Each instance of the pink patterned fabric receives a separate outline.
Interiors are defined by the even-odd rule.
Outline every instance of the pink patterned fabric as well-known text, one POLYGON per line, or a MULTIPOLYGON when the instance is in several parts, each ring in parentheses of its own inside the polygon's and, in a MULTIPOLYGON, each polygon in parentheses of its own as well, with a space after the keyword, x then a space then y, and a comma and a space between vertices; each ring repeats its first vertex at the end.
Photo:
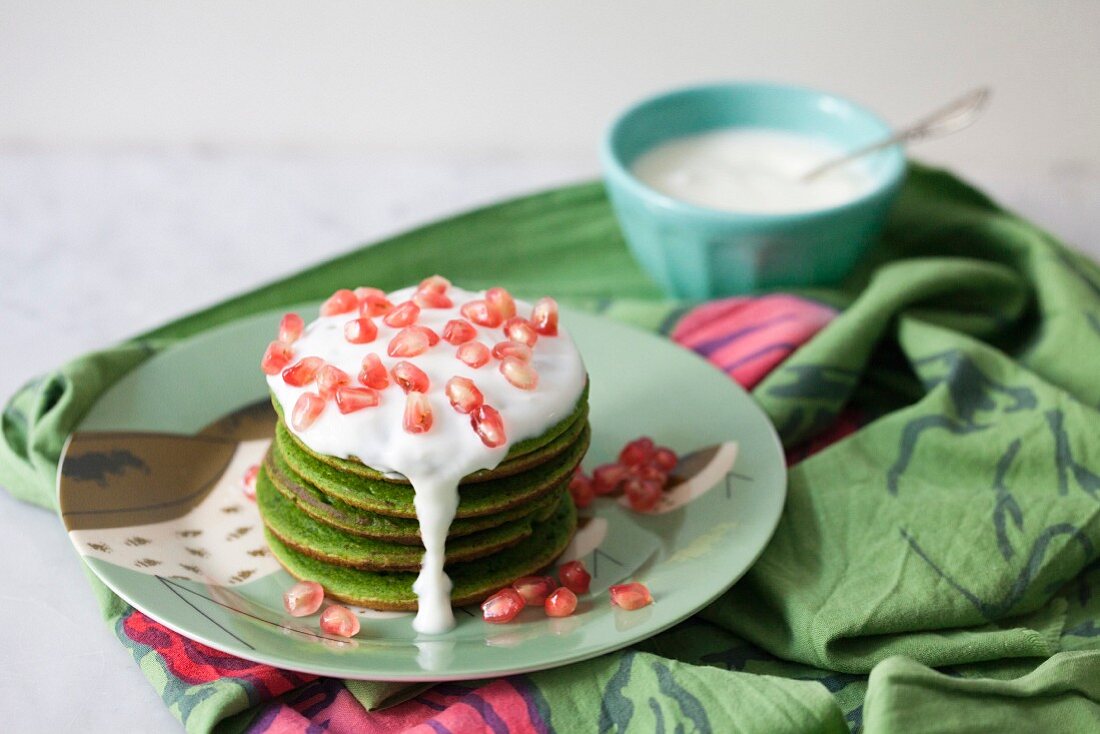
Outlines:
POLYGON ((836 309, 784 293, 758 297, 734 297, 707 303, 692 310, 679 321, 670 336, 674 341, 699 353, 728 374, 744 387, 751 388, 795 350, 828 324, 837 314, 836 309))
POLYGON ((329 734, 356 734, 360 732, 369 733, 375 731, 372 717, 348 691, 340 681, 335 679, 319 679, 264 709, 248 728, 249 733, 280 734, 299 734, 305 732, 325 732, 329 734))
POLYGON ((190 686, 208 683, 229 677, 248 687, 254 696, 265 698, 273 698, 317 677, 312 675, 292 673, 271 666, 244 660, 228 653, 222 652, 178 634, 135 609, 122 620, 122 630, 128 640, 156 652, 163 664, 165 673, 190 686))
POLYGON ((386 734, 392 732, 401 732, 411 734, 430 734, 492 731, 513 734, 542 733, 548 730, 533 704, 521 690, 508 679, 501 679, 480 687, 471 687, 454 684, 441 684, 411 701, 369 715, 370 724, 363 731, 367 734, 386 734))
POLYGON ((543 734, 549 730, 534 702, 519 683, 504 679, 485 684, 464 685, 443 683, 411 700, 391 708, 367 713, 337 680, 328 679, 315 682, 284 701, 268 706, 249 727, 250 734, 285 734, 315 731, 323 731, 333 734, 352 732, 359 734, 436 734, 492 731, 513 734, 543 734))

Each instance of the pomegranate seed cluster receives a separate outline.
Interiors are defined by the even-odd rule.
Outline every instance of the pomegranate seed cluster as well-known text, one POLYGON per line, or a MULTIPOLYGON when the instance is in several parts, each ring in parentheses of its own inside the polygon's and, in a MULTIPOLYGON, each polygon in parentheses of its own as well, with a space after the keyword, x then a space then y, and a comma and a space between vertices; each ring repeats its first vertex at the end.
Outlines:
MULTIPOLYGON (((358 374, 352 374, 313 355, 295 353, 295 344, 305 332, 305 322, 296 314, 286 314, 280 323, 277 338, 268 345, 261 360, 261 369, 268 376, 280 375, 288 386, 309 389, 298 397, 288 415, 290 425, 298 432, 307 430, 325 411, 333 408, 343 415, 369 409, 390 398, 385 393, 399 391, 404 404, 402 429, 411 435, 430 433, 435 416, 427 394, 433 386, 427 374, 415 364, 415 359, 433 349, 453 349, 454 358, 475 371, 492 365, 512 387, 526 392, 538 389, 539 375, 532 362, 539 340, 558 336, 558 306, 552 298, 543 298, 534 304, 528 317, 518 316, 516 302, 505 288, 490 288, 482 298, 470 299, 458 307, 461 318, 450 319, 440 333, 419 322, 423 310, 455 308, 450 281, 436 274, 422 281, 408 300, 393 304, 382 290, 368 287, 338 290, 322 304, 321 317, 347 317, 342 327, 343 339, 350 344, 369 345, 379 340, 379 323, 397 331, 384 346, 385 358, 373 350, 364 355, 358 374), (495 333, 496 341, 491 348, 477 339, 495 333)), ((472 432, 490 449, 507 443, 506 427, 499 411, 487 403, 475 380, 457 373, 441 387, 452 409, 468 419, 472 432)))
MULTIPOLYGON (((298 582, 283 594, 284 609, 294 617, 305 617, 316 613, 324 602, 324 588, 319 584, 312 581, 298 582)), ((319 620, 319 627, 325 633, 342 637, 352 637, 360 632, 360 623, 358 617, 346 607, 339 605, 329 605, 322 613, 319 620)))
POLYGON ((669 448, 655 445, 651 438, 641 437, 628 443, 621 451, 616 462, 601 465, 594 470, 591 477, 585 474, 578 466, 570 483, 569 490, 577 507, 582 508, 588 507, 596 496, 612 495, 621 491, 626 497, 631 508, 638 512, 649 512, 656 508, 669 482, 669 475, 678 463, 678 456, 669 448))
MULTIPOLYGON (((557 618, 571 616, 578 607, 578 595, 589 594, 591 578, 582 561, 571 561, 560 567, 557 581, 551 576, 530 576, 521 578, 487 598, 481 605, 484 621, 494 624, 503 624, 513 621, 525 607, 542 607, 546 616, 557 618)), ((322 585, 312 581, 299 581, 283 594, 284 609, 295 618, 314 615, 324 603, 325 594, 322 585)), ((319 618, 319 627, 325 633, 343 637, 354 637, 360 630, 360 622, 357 616, 343 605, 329 604, 319 618)), ((652 597, 647 587, 638 582, 610 586, 609 593, 611 605, 630 611, 652 604, 652 597)))
MULTIPOLYGON (((578 604, 578 596, 590 593, 591 576, 581 561, 575 560, 562 565, 559 569, 557 582, 552 576, 532 576, 520 578, 510 586, 500 590, 484 601, 481 606, 484 621, 494 624, 501 624, 513 621, 524 608, 541 606, 548 617, 567 617, 574 613, 578 604)), ((628 610, 638 609, 652 603, 652 598, 647 588, 640 582, 610 586, 610 597, 612 605, 628 610)))
POLYGON ((526 607, 542 607, 548 617, 566 617, 573 614, 578 604, 578 595, 589 593, 591 577, 581 561, 572 561, 565 564, 559 569, 558 580, 550 576, 531 576, 518 579, 512 585, 497 592, 484 601, 481 606, 484 621, 499 624, 511 622, 526 607))

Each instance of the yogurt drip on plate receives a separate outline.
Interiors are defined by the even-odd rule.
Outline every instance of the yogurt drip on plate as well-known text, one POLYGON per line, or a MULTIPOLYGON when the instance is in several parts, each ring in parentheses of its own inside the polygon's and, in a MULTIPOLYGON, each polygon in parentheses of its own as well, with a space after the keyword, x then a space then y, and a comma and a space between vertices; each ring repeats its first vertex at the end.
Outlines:
POLYGON ((842 156, 846 151, 821 140, 800 134, 756 128, 730 128, 670 140, 645 152, 633 162, 632 171, 639 179, 658 191, 681 201, 703 207, 741 213, 777 213, 807 211, 835 206, 857 198, 874 188, 875 180, 864 163, 841 166, 809 182, 801 181, 801 177, 819 165, 842 156))
MULTIPOLYGON (((572 412, 585 386, 586 374, 580 355, 566 329, 559 325, 557 336, 540 335, 533 348, 532 364, 539 376, 535 390, 522 390, 508 382, 499 370, 500 361, 494 358, 476 370, 455 357, 457 347, 442 339, 419 356, 402 358, 387 356, 387 345, 401 329, 386 325, 381 316, 373 319, 379 333, 367 344, 349 344, 344 335, 344 324, 360 316, 357 311, 321 317, 306 327, 303 334, 292 344, 293 364, 306 356, 316 356, 346 372, 356 387, 364 356, 374 352, 388 371, 399 361, 408 361, 420 368, 431 379, 427 396, 433 416, 431 429, 417 435, 402 429, 407 395, 394 382, 379 392, 380 404, 343 415, 331 399, 311 426, 298 432, 289 419, 300 395, 318 390, 313 382, 301 388, 287 384, 279 373, 267 377, 268 385, 287 417, 287 428, 313 451, 342 458, 354 458, 379 471, 408 478, 415 492, 415 505, 425 552, 420 573, 413 586, 418 598, 418 613, 412 626, 423 634, 440 634, 455 626, 450 600, 451 582, 444 570, 446 537, 458 504, 460 479, 475 471, 494 468, 504 460, 512 444, 538 436, 572 412), (457 375, 471 379, 484 396, 484 402, 501 413, 507 441, 494 449, 486 446, 472 428, 470 416, 455 411, 444 392, 446 382, 457 375)), ((463 304, 486 295, 450 286, 445 293, 455 304, 448 308, 422 308, 415 323, 442 335, 447 321, 464 318, 459 310, 463 304)), ((490 349, 507 338, 500 327, 475 326, 478 340, 490 349)), ((407 288, 387 295, 395 306, 412 299, 417 289, 407 288)), ((526 318, 531 315, 532 305, 516 300, 517 315, 526 318)))

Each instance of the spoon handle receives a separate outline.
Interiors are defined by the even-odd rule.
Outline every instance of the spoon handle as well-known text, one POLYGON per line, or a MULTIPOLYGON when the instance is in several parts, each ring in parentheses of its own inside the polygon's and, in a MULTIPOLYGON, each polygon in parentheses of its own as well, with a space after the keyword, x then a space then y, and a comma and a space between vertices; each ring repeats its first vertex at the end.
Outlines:
POLYGON ((817 178, 824 173, 870 153, 894 145, 912 142, 917 140, 945 135, 964 129, 974 122, 987 105, 991 94, 990 87, 982 87, 971 91, 902 130, 882 140, 857 149, 839 158, 826 162, 803 175, 802 180, 806 183, 817 178))

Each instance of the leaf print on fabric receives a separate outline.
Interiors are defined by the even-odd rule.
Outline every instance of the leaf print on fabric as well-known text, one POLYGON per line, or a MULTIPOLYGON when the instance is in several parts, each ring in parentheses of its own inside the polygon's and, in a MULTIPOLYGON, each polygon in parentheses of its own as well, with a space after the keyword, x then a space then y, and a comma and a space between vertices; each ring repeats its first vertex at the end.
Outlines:
POLYGON ((973 359, 956 349, 915 360, 914 366, 929 391, 942 384, 946 385, 956 412, 963 422, 970 423, 976 422, 976 413, 994 411, 998 409, 996 397, 1000 396, 1008 399, 1009 403, 1000 409, 1007 413, 1032 409, 1037 406, 1037 397, 1030 388, 1003 384, 991 378, 981 370, 973 359), (932 374, 936 367, 945 367, 947 372, 932 374))
MULTIPOLYGON (((690 721, 698 732, 711 732, 710 722, 705 709, 701 701, 686 689, 676 683, 667 666, 660 662, 655 662, 653 668, 656 674, 659 689, 663 694, 672 698, 680 708, 684 720, 690 721)), ((680 724, 676 729, 680 730, 680 724)))
POLYGON ((940 429, 959 436, 987 430, 994 426, 996 414, 1009 414, 1036 408, 1038 401, 1034 391, 1028 387, 1004 384, 988 376, 971 357, 957 350, 951 350, 915 360, 914 365, 927 390, 932 391, 941 387, 946 389, 954 415, 925 414, 913 419, 907 423, 899 440, 897 457, 887 474, 887 488, 890 494, 897 495, 900 480, 913 460, 924 432, 940 429))
MULTIPOLYGON (((1055 540, 1062 536, 1067 536, 1079 546, 1080 552, 1085 558, 1091 559, 1095 553, 1092 541, 1076 527, 1067 522, 1049 526, 1042 531, 1033 544, 1027 561, 1019 571, 1016 579, 1001 598, 990 600, 983 599, 941 567, 908 531, 903 528, 899 529, 902 537, 924 562, 939 576, 963 596, 989 621, 995 621, 1008 615, 1031 589, 1032 584, 1043 570, 1043 562, 1055 540)), ((1057 585, 1063 583, 1068 579, 1055 579, 1044 585, 1040 592, 1049 595, 1057 585)))
POLYGON ((1069 438, 1064 427, 1064 413, 1060 410, 1052 410, 1044 413, 1055 441, 1055 463, 1057 468, 1058 484, 1058 491, 1061 496, 1067 494, 1069 489, 1069 481, 1070 475, 1079 487, 1091 497, 1097 498, 1097 493, 1100 489, 1100 476, 1076 461, 1071 451, 1069 438))
POLYGON ((934 430, 943 430, 956 435, 963 435, 985 430, 992 426, 967 423, 961 423, 949 417, 938 415, 922 415, 906 424, 900 437, 897 458, 886 474, 888 492, 892 495, 897 495, 899 488, 899 482, 914 458, 919 440, 926 432, 934 430))
POLYGON ((605 686, 600 706, 600 713, 597 730, 601 733, 615 731, 623 732, 627 730, 633 717, 634 711, 634 704, 628 697, 623 694, 623 689, 629 684, 631 676, 635 655, 634 651, 627 651, 621 656, 617 670, 605 686))
POLYGON ((1007 519, 1011 519, 1017 530, 1023 530, 1023 517, 1021 509, 1012 494, 1005 485, 1005 478, 1015 459, 1021 447, 1021 439, 1015 439, 1009 446, 997 464, 993 487, 997 498, 993 513, 993 519, 997 540, 998 547, 1005 561, 1011 560, 1015 554, 1015 550, 1007 534, 1007 519))

